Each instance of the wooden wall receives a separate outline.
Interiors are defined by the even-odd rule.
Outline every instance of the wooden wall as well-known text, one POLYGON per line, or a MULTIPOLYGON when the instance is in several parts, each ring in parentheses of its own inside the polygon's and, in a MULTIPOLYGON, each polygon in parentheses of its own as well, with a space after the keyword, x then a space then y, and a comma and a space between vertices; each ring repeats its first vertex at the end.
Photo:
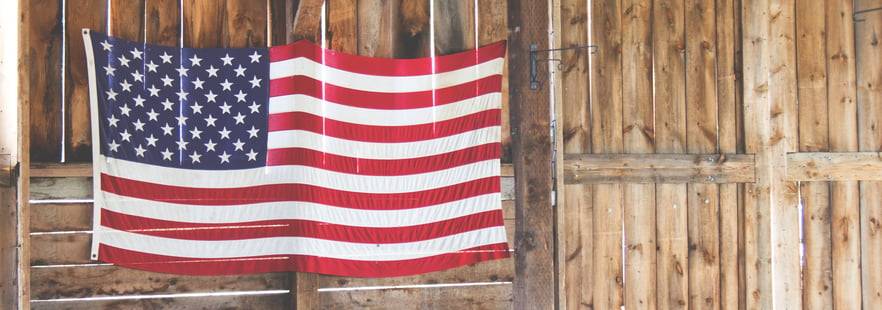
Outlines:
POLYGON ((882 301, 879 222, 880 188, 880 103, 882 70, 877 34, 882 33, 882 12, 858 12, 882 6, 882 1, 833 1, 725 0, 582 1, 559 0, 558 43, 561 47, 596 44, 598 53, 591 56, 587 50, 562 51, 557 92, 561 159, 562 204, 559 208, 559 258, 561 306, 568 308, 627 309, 755 309, 872 309, 882 301))
MULTIPOLYGON (((79 29, 87 27, 126 39, 164 45, 191 47, 245 47, 279 45, 301 39, 324 42, 329 48, 346 53, 388 58, 414 58, 434 55, 454 53, 507 39, 506 0, 481 0, 478 7, 472 0, 370 0, 326 0, 322 21, 322 0, 274 0, 264 1, 242 0, 209 1, 193 0, 23 0, 24 30, 29 36, 23 47, 29 88, 42 90, 28 93, 30 120, 30 173, 29 236, 25 243, 29 260, 23 273, 30 277, 23 305, 38 309, 154 308, 173 309, 196 308, 220 309, 237 308, 266 309, 293 308, 456 308, 511 309, 514 272, 512 260, 497 260, 425 275, 391 278, 356 278, 293 273, 277 273, 208 277, 163 274, 127 269, 89 260, 92 218, 91 149, 84 52, 79 29)), ((514 214, 511 135, 504 134, 503 201, 509 234, 513 234, 514 214)), ((507 89, 504 96, 503 133, 509 132, 507 89)))

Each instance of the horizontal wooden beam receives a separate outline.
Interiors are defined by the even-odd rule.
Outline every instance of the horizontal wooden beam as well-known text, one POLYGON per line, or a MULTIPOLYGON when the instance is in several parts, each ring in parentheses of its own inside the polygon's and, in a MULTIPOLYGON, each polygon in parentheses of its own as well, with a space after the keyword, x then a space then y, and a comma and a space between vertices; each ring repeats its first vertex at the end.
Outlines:
POLYGON ((882 152, 864 152, 830 153, 816 152, 814 153, 788 153, 788 165, 787 178, 792 181, 882 181, 882 152))
POLYGON ((12 158, 10 154, 0 154, 0 187, 11 187, 14 181, 12 158))
POLYGON ((743 154, 570 154, 565 156, 564 169, 564 180, 566 184, 589 183, 747 183, 754 182, 755 176, 755 161, 753 155, 743 154))

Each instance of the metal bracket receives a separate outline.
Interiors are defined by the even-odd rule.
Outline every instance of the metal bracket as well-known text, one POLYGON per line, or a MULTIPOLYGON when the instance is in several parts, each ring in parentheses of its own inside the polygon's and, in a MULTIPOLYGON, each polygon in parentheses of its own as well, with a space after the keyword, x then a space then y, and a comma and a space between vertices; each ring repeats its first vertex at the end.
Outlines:
POLYGON ((866 20, 864 19, 859 19, 858 20, 857 15, 871 12, 878 11, 882 10, 882 6, 877 8, 868 9, 856 11, 853 14, 853 21, 856 22, 862 22, 866 20))
POLYGON ((537 47, 535 43, 530 45, 530 89, 534 90, 539 88, 538 74, 537 63, 540 61, 561 61, 561 59, 549 58, 551 59, 538 59, 537 54, 543 52, 548 52, 568 50, 579 49, 583 49, 587 48, 591 50, 590 54, 596 54, 597 52, 598 46, 596 45, 576 46, 563 48, 552 49, 536 50, 537 47))

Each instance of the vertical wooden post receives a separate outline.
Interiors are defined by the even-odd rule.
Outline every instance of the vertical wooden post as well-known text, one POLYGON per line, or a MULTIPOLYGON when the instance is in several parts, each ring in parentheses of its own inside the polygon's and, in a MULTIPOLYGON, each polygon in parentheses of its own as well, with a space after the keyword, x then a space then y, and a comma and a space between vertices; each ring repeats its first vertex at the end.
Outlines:
MULTIPOLYGON (((19 1, 12 1, 0 14, 0 51, 0 124, 5 124, 0 136, 0 215, 0 277, 0 308, 9 309, 28 309, 28 269, 26 252, 20 247, 22 238, 18 223, 23 219, 17 189, 27 188, 26 182, 22 185, 16 177, 15 165, 20 161, 21 147, 19 136, 27 133, 26 121, 22 122, 21 115, 27 115, 19 90, 20 70, 19 61, 20 53, 19 38, 24 29, 19 29, 25 20, 19 25, 19 1)), ((23 6, 27 6, 27 1, 22 1, 23 6)))
POLYGON ((537 49, 548 49, 548 1, 509 0, 508 26, 511 31, 509 37, 509 82, 514 165, 516 180, 515 190, 516 200, 515 249, 515 276, 513 288, 514 309, 554 309, 554 252, 555 248, 553 232, 555 214, 550 200, 551 180, 550 102, 547 90, 531 90, 529 78, 530 66, 530 44, 536 44, 537 49))

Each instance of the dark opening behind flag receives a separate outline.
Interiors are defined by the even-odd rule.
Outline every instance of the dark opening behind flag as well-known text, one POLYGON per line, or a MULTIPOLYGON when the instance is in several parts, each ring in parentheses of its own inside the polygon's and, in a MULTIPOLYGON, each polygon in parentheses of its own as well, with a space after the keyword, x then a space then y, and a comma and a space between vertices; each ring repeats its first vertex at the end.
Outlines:
POLYGON ((95 191, 93 259, 144 270, 200 275, 295 271, 354 276, 399 276, 435 271, 509 256, 502 216, 499 174, 501 77, 505 48, 502 42, 459 54, 423 59, 395 60, 349 55, 323 49, 307 41, 271 48, 195 49, 158 46, 123 40, 84 29, 91 89, 95 191))

